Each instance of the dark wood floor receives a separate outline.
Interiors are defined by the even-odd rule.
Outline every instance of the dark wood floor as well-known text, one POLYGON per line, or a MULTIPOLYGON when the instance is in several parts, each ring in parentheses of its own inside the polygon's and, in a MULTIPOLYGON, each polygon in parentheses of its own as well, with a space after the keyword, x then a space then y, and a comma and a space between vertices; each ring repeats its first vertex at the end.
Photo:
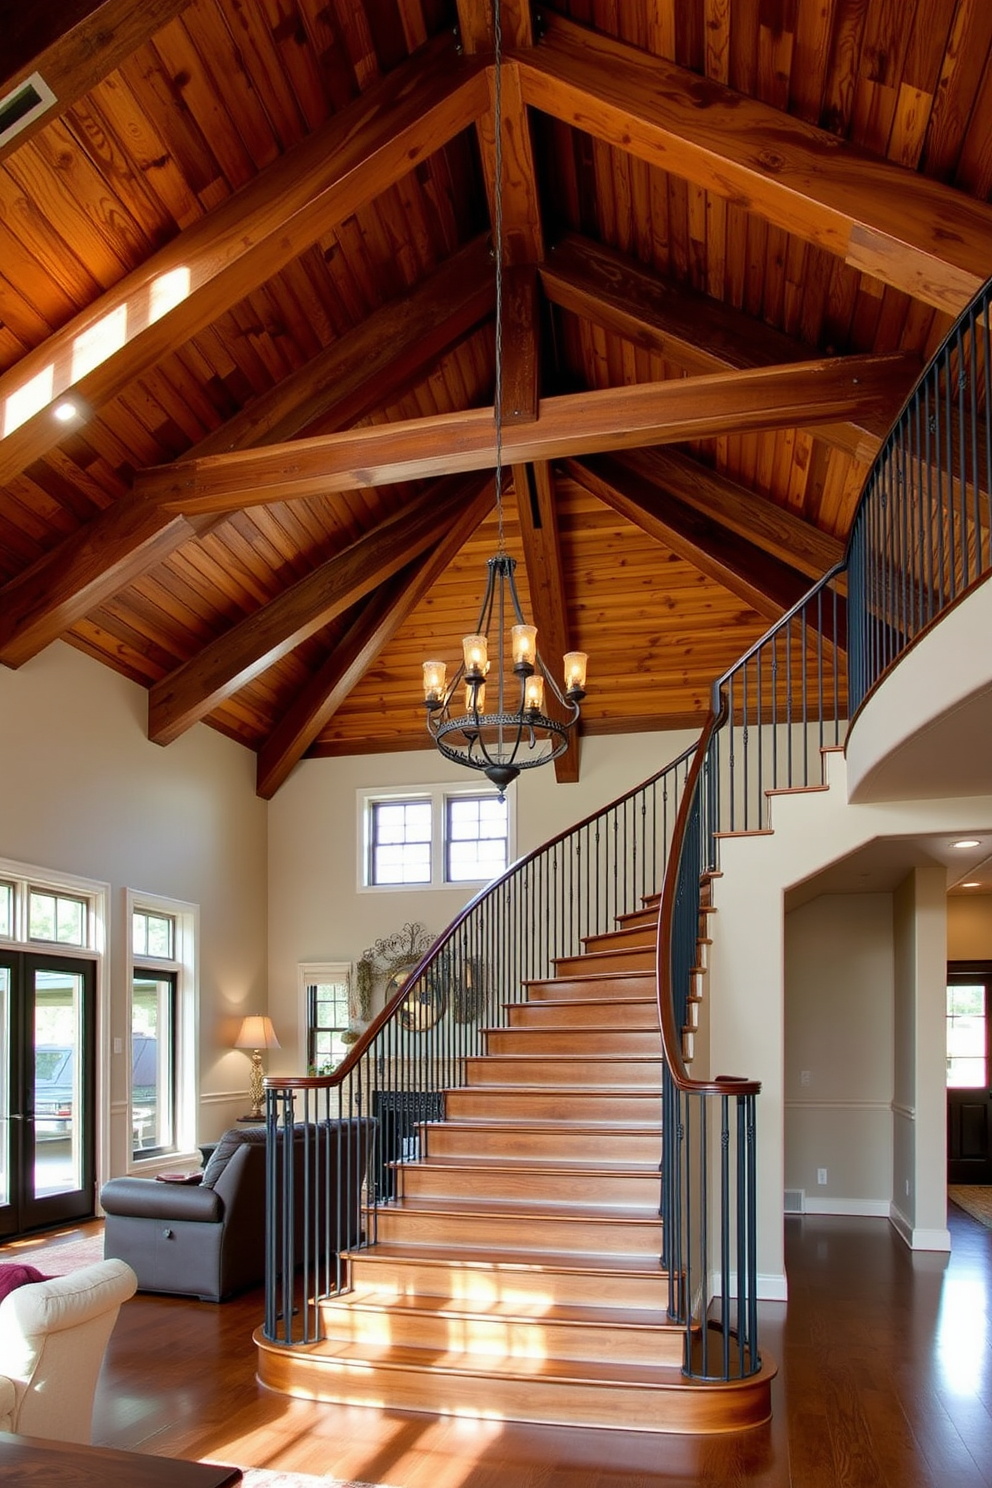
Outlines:
POLYGON ((952 1256, 909 1253, 884 1220, 805 1217, 788 1221, 789 1304, 763 1304, 763 1347, 780 1363, 771 1424, 736 1436, 689 1439, 437 1418, 397 1411, 320 1406, 271 1394, 256 1384, 250 1335, 261 1314, 260 1293, 219 1306, 142 1295, 126 1305, 112 1340, 97 1399, 95 1441, 164 1455, 200 1457, 420 1488, 655 1488, 665 1485, 796 1485, 800 1488, 992 1488, 992 1232, 951 1206, 952 1256))

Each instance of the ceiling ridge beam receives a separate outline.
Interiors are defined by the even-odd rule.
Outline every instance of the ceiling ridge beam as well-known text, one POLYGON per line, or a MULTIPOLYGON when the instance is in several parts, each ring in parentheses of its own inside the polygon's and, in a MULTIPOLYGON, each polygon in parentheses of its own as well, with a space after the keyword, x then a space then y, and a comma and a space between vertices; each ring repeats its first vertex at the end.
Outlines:
POLYGON ((839 257, 851 267, 956 317, 988 278, 992 206, 872 154, 782 111, 548 10, 538 46, 516 52, 525 103, 668 172, 677 174, 839 257))
MULTIPOLYGON (((622 387, 541 399, 537 422, 507 424, 502 431, 503 456, 507 464, 825 422, 830 423, 889 404, 905 377, 906 355, 894 354, 817 359, 808 362, 622 387)), ((136 491, 187 517, 348 489, 489 468, 495 465, 495 427, 491 407, 373 426, 248 452, 239 452, 148 469, 136 476, 136 491)))
POLYGON ((160 358, 181 345, 288 264, 327 231, 404 176, 480 117, 488 103, 487 69, 482 61, 457 56, 451 36, 439 36, 234 194, 159 250, 0 377, 0 474, 2 484, 65 438, 65 426, 52 417, 51 401, 71 394, 86 409, 99 409, 160 358), (11 398, 37 377, 51 378, 51 400, 11 430, 11 398), (97 362, 78 374, 72 364, 82 344, 97 362), (91 350, 102 330, 107 335, 107 354, 91 350))
MULTIPOLYGON (((670 361, 691 375, 808 360, 810 346, 742 311, 648 269, 634 259, 573 232, 567 232, 553 246, 538 270, 546 297, 561 308, 670 361)), ((875 457, 894 417, 923 367, 919 360, 907 360, 905 387, 894 395, 891 409, 841 424, 816 426, 812 436, 867 464, 875 457)))
POLYGON ((255 790, 263 799, 271 799, 327 723, 475 531, 494 503, 495 493, 488 473, 476 478, 474 496, 465 486, 464 503, 427 553, 373 593, 340 641, 283 715, 258 753, 255 790))
MULTIPOLYGON (((491 310, 494 294, 487 235, 483 233, 403 296, 391 300, 199 442, 184 458, 197 458, 289 438, 319 415, 343 428, 366 413, 378 399, 451 344, 491 310)), ((205 535, 227 519, 228 513, 176 521, 157 504, 131 493, 113 503, 0 590, 0 662, 16 669, 98 606, 170 556, 183 542, 205 535)))
POLYGON ((244 619, 151 687, 149 695, 148 736, 154 743, 169 744, 240 689, 387 580, 435 542, 439 525, 458 513, 466 499, 472 499, 478 492, 477 478, 470 481, 437 482, 398 511, 244 619))

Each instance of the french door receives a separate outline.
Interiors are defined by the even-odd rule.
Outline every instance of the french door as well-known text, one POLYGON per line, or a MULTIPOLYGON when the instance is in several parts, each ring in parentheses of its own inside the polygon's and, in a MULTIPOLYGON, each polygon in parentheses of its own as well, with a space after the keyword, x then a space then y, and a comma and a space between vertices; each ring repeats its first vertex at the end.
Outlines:
POLYGON ((948 966, 947 1013, 947 1106, 948 1182, 952 1184, 992 1184, 992 962, 956 962, 948 966))
POLYGON ((32 952, 0 952, 0 1236, 7 1238, 39 1228, 93 1215, 95 1204, 94 1139, 95 963, 87 960, 32 952))

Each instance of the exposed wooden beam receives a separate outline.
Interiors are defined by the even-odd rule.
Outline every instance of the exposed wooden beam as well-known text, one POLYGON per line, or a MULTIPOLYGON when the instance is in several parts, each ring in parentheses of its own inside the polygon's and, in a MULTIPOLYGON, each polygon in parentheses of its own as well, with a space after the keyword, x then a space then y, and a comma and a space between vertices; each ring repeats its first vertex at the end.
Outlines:
POLYGON ((502 419, 504 423, 533 423, 538 417, 540 373, 540 313, 536 267, 523 265, 509 268, 505 273, 502 301, 502 419))
MULTIPOLYGON (((539 269, 545 295, 553 303, 674 363, 690 375, 807 360, 810 348, 770 326, 686 286, 652 273, 631 258, 570 232, 558 240, 539 269)), ((876 456, 895 416, 922 368, 915 359, 907 358, 904 387, 894 394, 891 407, 857 420, 814 428, 815 437, 867 464, 876 456)))
MULTIPOLYGON (((888 404, 905 375, 906 360, 900 353, 886 356, 841 358, 596 391, 541 400, 537 422, 508 425, 502 433, 506 464, 711 437, 721 434, 831 422, 888 404)), ((240 452, 150 469, 136 477, 136 491, 188 516, 348 489, 491 467, 495 462, 493 410, 478 409, 361 429, 252 452, 240 452)))
POLYGON ((70 392, 88 408, 98 408, 167 353, 175 349, 299 255, 323 233, 395 183, 477 119, 488 103, 487 78, 482 63, 456 56, 451 36, 439 36, 230 198, 143 263, 0 378, 0 482, 7 480, 55 446, 66 433, 47 405, 11 430, 11 397, 35 378, 51 379, 51 399, 70 392), (86 372, 73 369, 74 352, 82 343, 101 359, 86 372), (102 332, 107 333, 103 352, 93 352, 102 332))
POLYGON ((471 483, 462 482, 463 504, 435 545, 426 554, 374 593, 368 600, 346 634, 280 720, 258 755, 256 782, 257 795, 270 799, 351 691, 447 567, 493 505, 494 491, 489 475, 474 478, 475 494, 471 495, 471 483))
POLYGON ((548 10, 539 45, 518 53, 524 102, 763 217, 767 221, 840 257, 854 268, 950 314, 959 313, 989 276, 992 206, 863 151, 795 117, 608 36, 596 33, 548 10))
MULTIPOLYGON (((529 586, 533 622, 538 628, 538 649, 547 664, 561 680, 560 659, 571 649, 565 587, 552 476, 548 462, 539 462, 532 466, 515 466, 513 472, 519 523, 529 586)), ((554 761, 558 784, 578 782, 580 762, 580 740, 574 729, 569 748, 554 761)), ((563 716, 551 697, 546 697, 546 707, 552 716, 563 716)))
POLYGON ((682 452, 670 450, 635 450, 615 456, 615 463, 672 496, 726 530, 742 537, 769 555, 815 581, 843 558, 844 544, 787 509, 751 491, 682 452))
POLYGON ((150 37, 188 6, 190 0, 145 0, 138 6, 131 0, 58 0, 54 3, 24 4, 22 0, 2 0, 0 7, 0 35, 3 39, 3 52, 0 58, 0 99, 5 97, 36 72, 55 96, 55 102, 0 144, 0 162, 82 97, 150 37))
POLYGON ((709 521, 656 487, 650 480, 612 456, 598 456, 567 462, 568 473, 614 510, 717 582, 767 620, 774 621, 801 598, 809 586, 803 576, 755 546, 709 521))
MULTIPOLYGON (((481 235, 407 294, 389 302, 210 434, 191 450, 186 458, 198 458, 291 438, 319 418, 324 428, 344 428, 406 384, 415 369, 429 363, 489 311, 495 294, 486 235, 481 235)), ((160 562, 190 538, 206 536, 227 514, 178 520, 138 495, 123 497, 0 590, 0 663, 19 667, 101 604, 160 562)))
POLYGON ((447 482, 430 487, 404 508, 232 628, 150 689, 148 737, 163 745, 173 741, 211 710, 399 571, 436 541, 438 530, 460 513, 466 499, 473 499, 478 490, 477 482, 447 482))

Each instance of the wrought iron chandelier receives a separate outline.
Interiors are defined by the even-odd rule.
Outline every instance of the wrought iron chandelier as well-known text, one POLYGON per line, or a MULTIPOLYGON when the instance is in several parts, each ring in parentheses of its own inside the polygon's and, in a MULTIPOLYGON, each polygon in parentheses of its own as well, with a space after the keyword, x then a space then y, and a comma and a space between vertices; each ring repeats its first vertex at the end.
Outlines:
POLYGON ((502 498, 502 261, 503 255, 501 77, 501 28, 499 0, 494 0, 494 115, 495 139, 494 232, 495 276, 495 493, 498 523, 497 552, 488 561, 488 577, 475 632, 462 638, 462 660, 449 681, 444 660, 423 662, 424 698, 428 730, 444 758, 484 773, 501 794, 523 770, 550 763, 567 749, 585 691, 587 655, 574 650, 564 656, 564 684, 560 686, 538 653, 536 627, 526 623, 515 585, 516 560, 505 551, 502 498))

